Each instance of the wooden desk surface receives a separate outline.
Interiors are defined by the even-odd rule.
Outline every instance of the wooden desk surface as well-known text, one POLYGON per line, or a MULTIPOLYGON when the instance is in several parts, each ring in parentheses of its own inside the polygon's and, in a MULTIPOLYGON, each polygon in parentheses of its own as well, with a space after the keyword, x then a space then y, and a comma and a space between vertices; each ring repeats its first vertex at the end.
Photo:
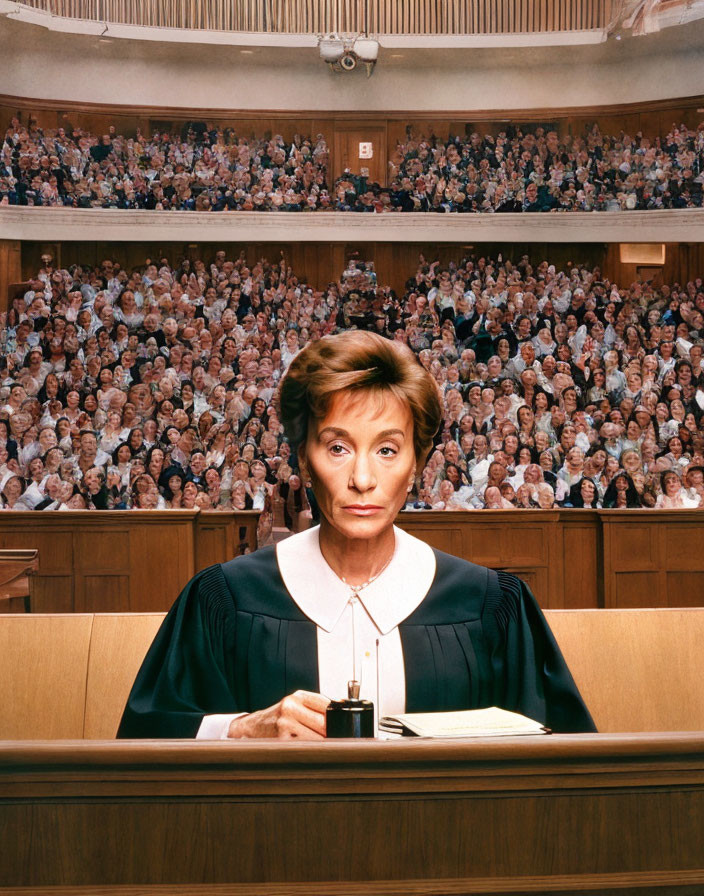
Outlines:
POLYGON ((552 736, 495 740, 290 743, 254 741, 236 743, 152 742, 0 742, 0 829, 2 833, 0 893, 123 894, 154 893, 277 896, 384 894, 439 896, 485 893, 651 893, 704 894, 704 732, 690 733, 552 736))

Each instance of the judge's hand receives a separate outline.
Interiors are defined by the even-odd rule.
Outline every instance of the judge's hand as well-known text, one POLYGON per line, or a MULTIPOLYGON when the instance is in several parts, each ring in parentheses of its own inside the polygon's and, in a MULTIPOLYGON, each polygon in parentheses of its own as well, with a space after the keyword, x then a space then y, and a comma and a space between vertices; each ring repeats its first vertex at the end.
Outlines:
POLYGON ((232 721, 228 733, 228 738, 271 738, 313 740, 324 739, 326 734, 326 723, 325 710, 331 700, 320 694, 299 690, 270 707, 241 717, 232 721))

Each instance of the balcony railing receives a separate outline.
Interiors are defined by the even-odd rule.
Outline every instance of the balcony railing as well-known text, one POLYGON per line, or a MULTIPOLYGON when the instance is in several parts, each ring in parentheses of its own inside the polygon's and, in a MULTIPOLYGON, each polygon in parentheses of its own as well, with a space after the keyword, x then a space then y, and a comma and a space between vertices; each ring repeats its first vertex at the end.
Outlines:
POLYGON ((325 33, 329 32, 387 34, 453 34, 457 35, 586 30, 607 28, 612 18, 617 0, 229 0, 76 0, 23 0, 24 5, 58 16, 104 22, 156 27, 273 33, 325 33))

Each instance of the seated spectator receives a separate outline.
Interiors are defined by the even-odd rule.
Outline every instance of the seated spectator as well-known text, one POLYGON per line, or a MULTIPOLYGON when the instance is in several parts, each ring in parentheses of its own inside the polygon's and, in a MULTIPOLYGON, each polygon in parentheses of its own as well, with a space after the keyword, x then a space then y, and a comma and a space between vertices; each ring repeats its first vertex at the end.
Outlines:
POLYGON ((689 497, 686 490, 683 486, 679 476, 674 470, 667 470, 662 473, 660 478, 661 492, 656 501, 655 507, 659 508, 674 509, 699 506, 699 501, 696 501, 689 497))
MULTIPOLYGON (((581 133, 563 135, 526 124, 504 126, 496 137, 489 133, 461 136, 416 135, 411 128, 391 157, 389 187, 370 182, 367 176, 346 172, 329 188, 327 181, 328 148, 324 137, 244 137, 231 127, 209 126, 202 134, 165 132, 97 135, 76 127, 69 133, 13 118, 4 135, 0 173, 0 204, 14 205, 165 210, 323 212, 330 210, 379 214, 415 211, 453 213, 617 211, 698 207, 702 205, 702 178, 693 176, 692 161, 701 155, 700 129, 679 125, 644 151, 641 135, 603 134, 595 124, 581 133), (652 189, 653 178, 667 189, 652 189)), ((464 313, 462 293, 447 282, 439 289, 438 310, 442 320, 464 313)), ((145 317, 133 289, 116 305, 117 318, 134 325, 145 317)), ((624 348, 632 356, 643 343, 638 328, 628 328, 624 348)), ((682 317, 677 300, 665 312, 666 323, 682 317)), ((230 280, 223 259, 215 259, 216 272, 230 280)), ((163 280, 154 265, 148 288, 163 280)), ((56 273, 50 266, 42 269, 44 279, 56 273)), ((81 309, 68 303, 73 320, 81 309)))
POLYGON ((593 480, 584 476, 571 487, 568 499, 564 505, 579 508, 595 509, 601 506, 597 485, 593 480))
POLYGON ((625 470, 619 469, 613 476, 606 489, 603 500, 603 507, 616 509, 637 508, 641 506, 638 494, 629 475, 625 470))
POLYGON ((467 256, 445 268, 422 259, 404 295, 396 296, 377 281, 371 264, 354 261, 328 289, 319 292, 298 280, 284 259, 248 266, 246 259, 217 252, 211 261, 158 261, 124 272, 111 261, 54 272, 50 257, 41 264, 52 271, 52 297, 42 296, 42 317, 28 317, 34 298, 15 300, 2 334, 14 366, 0 385, 0 476, 14 475, 4 505, 26 510, 86 505, 88 509, 162 508, 260 509, 262 540, 272 536, 275 515, 289 527, 307 526, 314 515, 275 410, 275 391, 288 359, 308 340, 340 329, 359 316, 363 301, 383 317, 390 338, 403 338, 433 375, 444 398, 445 420, 409 506, 455 508, 555 506, 654 506, 665 469, 685 475, 687 498, 699 506, 704 452, 702 421, 700 331, 690 326, 679 359, 673 358, 673 327, 661 324, 663 310, 681 297, 704 308, 704 288, 700 281, 664 288, 638 282, 622 289, 583 265, 574 265, 565 273, 548 264, 467 256), (538 359, 533 341, 547 321, 554 347, 543 338, 538 359), (580 318, 590 324, 588 338, 581 331, 580 318))

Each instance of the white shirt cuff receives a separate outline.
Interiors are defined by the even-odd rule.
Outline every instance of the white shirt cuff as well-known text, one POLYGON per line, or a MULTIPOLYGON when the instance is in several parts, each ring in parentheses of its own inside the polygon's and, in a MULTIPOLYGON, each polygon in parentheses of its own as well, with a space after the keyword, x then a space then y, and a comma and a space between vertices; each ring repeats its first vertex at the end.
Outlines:
POLYGON ((232 714, 213 714, 204 716, 198 731, 195 739, 214 740, 227 739, 229 728, 232 721, 246 714, 247 713, 236 713, 232 714))

